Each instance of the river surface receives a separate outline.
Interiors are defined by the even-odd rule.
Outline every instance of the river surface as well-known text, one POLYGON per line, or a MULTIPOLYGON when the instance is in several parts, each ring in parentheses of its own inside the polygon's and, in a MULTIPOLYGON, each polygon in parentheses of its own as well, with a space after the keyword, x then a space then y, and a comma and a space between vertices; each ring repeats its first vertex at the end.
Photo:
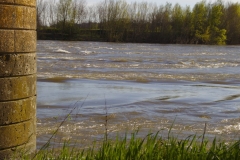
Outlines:
POLYGON ((94 141, 102 140, 107 129, 109 137, 137 130, 142 136, 159 131, 162 136, 166 136, 169 129, 181 138, 194 134, 203 134, 205 124, 207 124, 206 136, 211 139, 216 136, 222 139, 235 140, 240 138, 240 46, 218 46, 196 45, 172 45, 150 44, 118 43, 88 42, 38 41, 37 50, 38 75, 37 126, 37 145, 39 149, 46 142, 65 118, 65 122, 59 128, 57 135, 51 141, 51 145, 57 145, 68 139, 78 146, 85 146, 90 144, 94 141))

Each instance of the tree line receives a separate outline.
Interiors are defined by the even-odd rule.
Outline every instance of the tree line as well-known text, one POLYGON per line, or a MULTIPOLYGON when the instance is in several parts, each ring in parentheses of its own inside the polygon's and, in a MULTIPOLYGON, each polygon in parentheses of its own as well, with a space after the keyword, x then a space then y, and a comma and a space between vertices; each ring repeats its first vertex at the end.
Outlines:
POLYGON ((205 1, 201 1, 195 4, 192 8, 189 6, 182 6, 179 4, 166 3, 165 5, 156 5, 155 3, 141 2, 128 3, 124 0, 104 0, 100 3, 93 5, 88 5, 85 0, 37 0, 37 9, 38 39, 55 39, 78 40, 97 40, 115 42, 128 42, 161 43, 194 44, 216 44, 220 45, 225 44, 240 44, 240 3, 226 3, 220 0, 213 3, 209 3, 205 1))

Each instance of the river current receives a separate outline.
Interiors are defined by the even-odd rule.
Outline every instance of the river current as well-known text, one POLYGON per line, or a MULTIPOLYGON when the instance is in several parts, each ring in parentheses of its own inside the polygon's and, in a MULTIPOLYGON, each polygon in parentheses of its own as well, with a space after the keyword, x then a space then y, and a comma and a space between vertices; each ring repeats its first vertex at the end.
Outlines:
POLYGON ((69 140, 80 146, 88 145, 94 141, 102 140, 107 129, 109 137, 138 130, 140 135, 146 135, 150 132, 154 133, 158 131, 164 136, 172 129, 172 133, 182 138, 195 134, 203 134, 205 124, 207 125, 206 136, 210 138, 217 137, 228 140, 235 140, 240 138, 240 46, 218 46, 196 45, 171 45, 149 44, 93 42, 42 41, 38 41, 37 49, 38 77, 37 124, 37 141, 39 149, 46 142, 64 119, 65 120, 52 140, 53 145, 61 144, 64 140, 69 140))

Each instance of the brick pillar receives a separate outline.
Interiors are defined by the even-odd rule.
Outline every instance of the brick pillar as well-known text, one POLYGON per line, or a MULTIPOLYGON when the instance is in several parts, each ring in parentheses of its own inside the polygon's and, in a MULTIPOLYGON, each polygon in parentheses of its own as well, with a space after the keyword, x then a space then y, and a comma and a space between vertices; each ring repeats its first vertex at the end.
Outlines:
POLYGON ((29 153, 34 151, 36 148, 36 78, 36 0, 0 0, 0 159, 6 158, 17 150, 23 150, 29 153))

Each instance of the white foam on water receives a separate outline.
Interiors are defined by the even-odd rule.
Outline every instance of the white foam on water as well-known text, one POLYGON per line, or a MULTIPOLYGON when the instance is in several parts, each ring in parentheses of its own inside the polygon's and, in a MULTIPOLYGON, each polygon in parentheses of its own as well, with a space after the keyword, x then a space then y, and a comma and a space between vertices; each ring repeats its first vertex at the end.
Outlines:
POLYGON ((129 65, 132 67, 137 67, 141 64, 131 64, 133 65, 129 65))
POLYGON ((96 47, 98 48, 95 47, 94 49, 107 49, 112 50, 114 48, 106 47, 96 47))
POLYGON ((240 123, 238 123, 234 125, 228 125, 223 128, 227 131, 240 131, 240 123))
POLYGON ((85 54, 89 54, 94 53, 93 51, 80 51, 85 54))
POLYGON ((66 51, 68 50, 59 49, 54 52, 59 53, 72 53, 68 51, 66 51))

